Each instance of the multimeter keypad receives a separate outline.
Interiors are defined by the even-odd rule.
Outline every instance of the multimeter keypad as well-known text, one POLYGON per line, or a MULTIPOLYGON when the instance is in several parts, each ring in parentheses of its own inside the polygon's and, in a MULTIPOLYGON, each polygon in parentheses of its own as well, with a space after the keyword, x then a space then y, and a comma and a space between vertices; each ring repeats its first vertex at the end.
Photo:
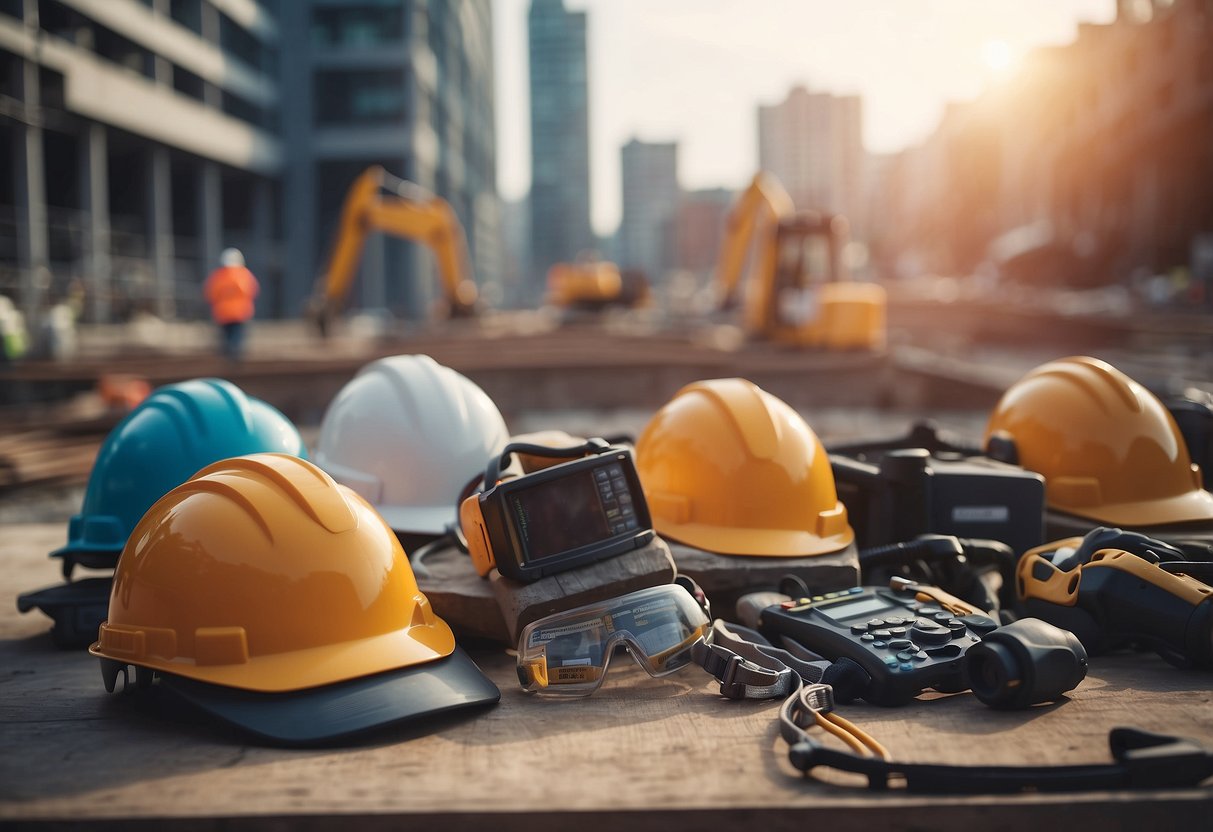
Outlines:
POLYGON ((632 496, 620 465, 614 464, 595 470, 594 474, 601 501, 612 534, 619 534, 638 529, 639 525, 635 513, 632 496))
POLYGON ((846 655, 861 662, 864 655, 877 663, 875 668, 865 664, 873 683, 863 698, 878 704, 899 704, 930 687, 949 691, 962 689, 964 676, 957 660, 998 623, 983 615, 956 616, 937 603, 923 603, 901 598, 885 590, 860 587, 786 602, 771 608, 770 617, 764 612, 764 629, 789 637, 833 660, 846 655), (857 620, 847 615, 849 604, 863 603, 870 605, 880 600, 886 604, 870 618, 857 620), (856 596, 861 594, 873 600, 861 603, 856 596))

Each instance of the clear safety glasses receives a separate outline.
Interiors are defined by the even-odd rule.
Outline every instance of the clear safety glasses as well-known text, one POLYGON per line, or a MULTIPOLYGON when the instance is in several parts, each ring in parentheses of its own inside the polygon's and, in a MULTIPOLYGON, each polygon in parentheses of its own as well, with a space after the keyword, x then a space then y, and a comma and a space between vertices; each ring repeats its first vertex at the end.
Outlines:
POLYGON ((518 653, 518 678, 524 690, 546 694, 577 696, 590 695, 600 686, 617 646, 623 645, 643 669, 653 677, 665 676, 691 663, 691 647, 710 630, 709 615, 702 604, 689 590, 676 583, 641 590, 613 599, 554 614, 529 624, 521 635, 518 653))

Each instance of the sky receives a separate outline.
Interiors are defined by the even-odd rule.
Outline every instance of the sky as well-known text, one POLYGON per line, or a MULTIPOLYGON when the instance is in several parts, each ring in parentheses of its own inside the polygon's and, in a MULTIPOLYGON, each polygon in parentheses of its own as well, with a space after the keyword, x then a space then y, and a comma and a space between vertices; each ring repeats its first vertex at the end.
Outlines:
MULTIPOLYGON (((795 84, 817 91, 863 96, 864 144, 871 153, 891 153, 920 142, 932 133, 948 101, 971 99, 1014 72, 1020 59, 1034 47, 1072 41, 1080 21, 1109 22, 1115 17, 1115 0, 565 0, 566 9, 588 11, 592 220, 597 234, 612 234, 620 219, 620 148, 630 139, 679 142, 679 176, 682 188, 743 187, 757 167, 757 106, 780 103, 795 84)), ((493 0, 499 191, 513 201, 527 194, 530 178, 529 104, 526 17, 531 0, 493 0)))

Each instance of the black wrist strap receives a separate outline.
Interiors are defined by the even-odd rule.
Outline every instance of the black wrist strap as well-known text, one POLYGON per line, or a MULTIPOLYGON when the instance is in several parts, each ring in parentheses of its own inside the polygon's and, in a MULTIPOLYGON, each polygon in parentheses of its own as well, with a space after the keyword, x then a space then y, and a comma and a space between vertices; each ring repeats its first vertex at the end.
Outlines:
POLYGON ((968 794, 1014 793, 1024 791, 1070 792, 1093 790, 1193 787, 1213 776, 1213 754, 1191 740, 1126 728, 1115 728, 1108 734, 1113 763, 1063 766, 974 766, 902 763, 887 759, 887 751, 860 729, 833 713, 832 689, 819 681, 832 664, 791 641, 795 653, 772 646, 759 633, 744 627, 715 620, 709 637, 692 648, 692 660, 720 681, 722 695, 736 699, 786 698, 780 709, 780 734, 789 745, 790 764, 806 774, 817 768, 830 768, 866 775, 869 789, 882 790, 900 784, 909 792, 968 794), (809 735, 808 728, 815 724, 826 728, 863 754, 826 747, 809 735))
POLYGON ((548 458, 567 459, 574 459, 590 455, 595 455, 603 453, 612 447, 606 440, 599 438, 590 438, 584 444, 560 448, 528 443, 510 443, 505 447, 500 455, 491 459, 486 468, 483 487, 487 490, 497 483, 501 471, 509 465, 513 454, 518 453, 548 458))
POLYGON ((939 793, 1010 793, 1029 790, 1059 792, 1124 789, 1192 787, 1213 775, 1213 754, 1190 740, 1125 728, 1116 728, 1109 733, 1109 743, 1115 763, 1065 766, 969 766, 897 763, 827 748, 806 736, 791 747, 788 757, 794 767, 807 773, 818 766, 865 774, 870 789, 885 789, 894 781, 903 781, 907 791, 939 793))

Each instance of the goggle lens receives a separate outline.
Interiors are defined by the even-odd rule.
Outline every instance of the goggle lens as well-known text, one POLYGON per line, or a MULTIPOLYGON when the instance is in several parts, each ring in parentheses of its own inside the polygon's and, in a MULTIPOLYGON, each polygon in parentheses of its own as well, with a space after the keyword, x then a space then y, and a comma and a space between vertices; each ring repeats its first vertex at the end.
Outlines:
POLYGON ((654 678, 674 672, 689 663, 691 646, 708 632, 710 623, 704 610, 690 593, 681 586, 672 584, 642 590, 614 599, 555 614, 528 625, 521 635, 518 659, 518 676, 524 690, 566 695, 588 695, 600 686, 615 648, 620 644, 626 645, 637 661, 654 678))

